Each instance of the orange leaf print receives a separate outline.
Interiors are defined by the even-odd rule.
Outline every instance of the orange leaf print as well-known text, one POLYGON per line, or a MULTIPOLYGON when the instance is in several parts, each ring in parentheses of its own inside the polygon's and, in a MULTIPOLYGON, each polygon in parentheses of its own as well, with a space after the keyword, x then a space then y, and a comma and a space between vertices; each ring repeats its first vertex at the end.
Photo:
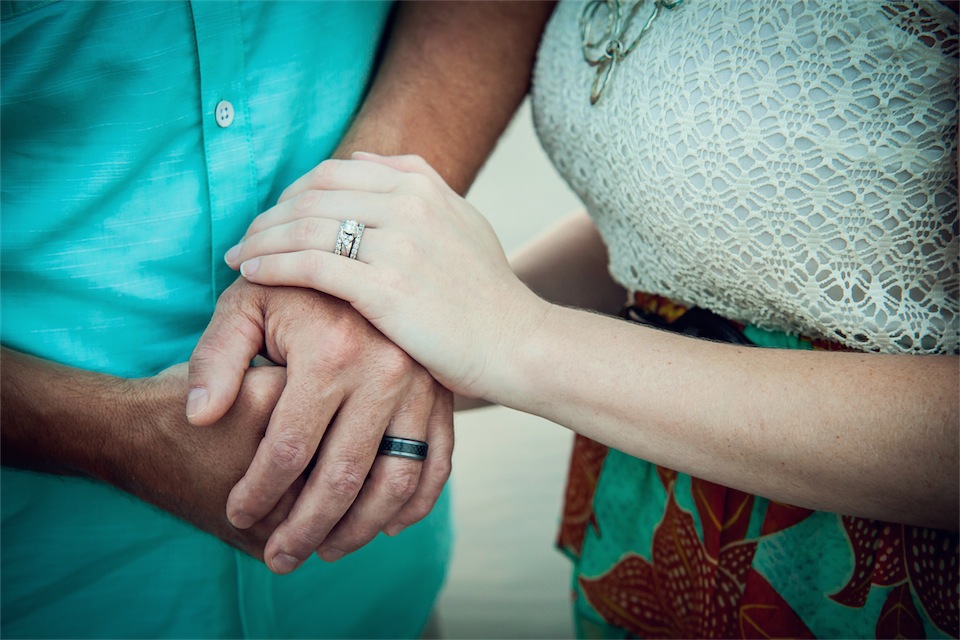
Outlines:
POLYGON ((735 636, 738 632, 738 614, 745 586, 746 577, 749 572, 756 552, 757 542, 751 541, 726 546, 721 552, 713 588, 708 593, 700 636, 706 638, 727 638, 735 636))
POLYGON ((850 607, 863 607, 872 584, 877 579, 881 580, 880 584, 891 585, 904 580, 906 575, 903 569, 902 555, 901 526, 895 525, 881 527, 879 523, 873 520, 844 516, 842 522, 850 542, 854 558, 853 572, 847 584, 838 592, 829 597, 837 602, 850 607), (878 566, 876 561, 878 549, 882 549, 884 560, 878 566))
POLYGON ((608 572, 594 579, 579 577, 579 583, 588 601, 607 622, 643 637, 698 637, 706 588, 706 573, 714 571, 705 566, 709 561, 698 538, 692 515, 678 507, 670 492, 664 516, 654 534, 652 564, 636 554, 627 554, 608 572))
POLYGON ((960 631, 960 617, 957 612, 960 598, 960 573, 957 568, 960 549, 957 533, 939 530, 886 523, 861 518, 843 517, 842 521, 850 542, 854 558, 853 574, 842 590, 830 596, 835 602, 853 607, 863 607, 872 585, 889 586, 908 585, 932 622, 944 633, 956 637, 960 631))
POLYGON ((671 492, 663 518, 654 534, 652 563, 633 553, 625 554, 610 571, 596 578, 579 577, 579 583, 588 601, 607 622, 643 637, 728 637, 737 632, 738 617, 737 612, 756 549, 756 541, 727 545, 720 553, 719 563, 708 557, 698 536, 692 514, 679 508, 671 492))
POLYGON ((960 599, 960 573, 958 563, 960 556, 960 535, 956 532, 908 526, 903 526, 903 535, 906 565, 910 583, 919 602, 935 625, 951 637, 960 637, 960 617, 957 612, 960 599))
POLYGON ((668 500, 665 514, 654 535, 652 552, 655 575, 658 579, 657 585, 666 606, 679 627, 684 630, 683 637, 697 636, 704 609, 705 594, 708 588, 708 573, 712 575, 714 570, 706 566, 708 558, 697 533, 691 513, 679 509, 672 492, 668 500))
POLYGON ((673 488, 679 473, 666 467, 656 466, 656 471, 661 482, 668 493, 673 492, 673 488))
POLYGON ((742 541, 746 535, 754 502, 754 496, 743 492, 697 478, 691 478, 691 491, 699 514, 703 531, 703 541, 705 549, 710 557, 716 559, 721 551, 726 545, 742 541))
POLYGON ((665 638, 680 637, 684 635, 661 604, 652 566, 638 554, 628 553, 609 571, 595 579, 580 577, 579 582, 588 601, 608 623, 628 630, 634 634, 648 638, 665 638))
POLYGON ((591 525, 599 532, 593 512, 593 500, 603 465, 609 451, 608 447, 577 434, 575 439, 568 476, 562 521, 557 542, 558 546, 578 558, 581 553, 586 534, 587 527, 591 525))
POLYGON ((746 588, 739 612, 739 632, 741 638, 814 638, 813 634, 797 614, 760 573, 750 568, 746 581, 746 588))
POLYGON ((814 511, 807 509, 773 501, 769 501, 760 536, 771 535, 795 525, 809 517, 814 511))
POLYGON ((876 628, 876 637, 896 639, 903 638, 926 638, 925 630, 912 598, 909 586, 905 582, 892 590, 886 600, 878 620, 876 628))
MULTIPOLYGON (((880 529, 880 524, 876 522, 874 529, 879 528, 879 539, 875 545, 875 551, 876 561, 874 566, 873 583, 882 586, 890 586, 899 584, 907 579, 907 573, 904 554, 903 541, 903 525, 895 524, 884 524, 880 529)), ((861 519, 850 518, 851 522, 855 521, 866 522, 861 519)))

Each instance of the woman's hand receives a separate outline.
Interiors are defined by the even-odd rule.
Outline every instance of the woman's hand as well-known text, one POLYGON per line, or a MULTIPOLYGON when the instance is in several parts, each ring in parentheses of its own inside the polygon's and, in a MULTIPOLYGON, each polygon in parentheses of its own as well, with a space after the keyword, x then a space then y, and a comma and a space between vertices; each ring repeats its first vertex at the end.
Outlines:
POLYGON ((477 210, 451 190, 426 162, 416 156, 384 157, 357 153, 348 161, 330 160, 320 165, 312 179, 317 187, 281 203, 254 219, 243 241, 227 253, 226 261, 253 283, 310 287, 346 300, 381 331, 425 367, 444 385, 462 395, 492 397, 500 368, 506 364, 518 343, 533 332, 550 307, 515 277, 491 226, 477 210), (355 260, 334 253, 341 221, 349 219, 366 224, 355 260))

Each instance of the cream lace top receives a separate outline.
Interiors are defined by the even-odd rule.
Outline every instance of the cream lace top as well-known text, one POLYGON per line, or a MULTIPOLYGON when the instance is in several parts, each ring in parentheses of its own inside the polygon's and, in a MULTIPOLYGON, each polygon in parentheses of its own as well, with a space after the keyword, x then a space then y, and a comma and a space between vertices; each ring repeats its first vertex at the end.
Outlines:
MULTIPOLYGON (((533 107, 539 137, 556 166, 585 203, 609 247, 612 275, 626 288, 659 294, 761 327, 831 339, 857 348, 897 353, 950 353, 958 350, 957 167, 958 77, 956 15, 935 2, 903 3, 868 0, 777 1, 687 0, 677 8, 663 11, 635 50, 618 64, 597 105, 590 106, 590 90, 597 71, 583 60, 578 22, 584 4, 570 1, 560 3, 542 41, 535 72, 533 107)), ((634 21, 639 24, 653 6, 649 1, 634 21)))

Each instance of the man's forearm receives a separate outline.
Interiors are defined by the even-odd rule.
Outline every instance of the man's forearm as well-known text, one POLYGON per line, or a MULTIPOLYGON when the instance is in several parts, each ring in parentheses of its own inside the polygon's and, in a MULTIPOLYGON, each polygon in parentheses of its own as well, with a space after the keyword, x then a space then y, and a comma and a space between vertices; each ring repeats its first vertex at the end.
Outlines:
POLYGON ((382 63, 364 105, 336 153, 340 158, 358 150, 390 155, 414 153, 423 156, 457 192, 466 192, 527 91, 540 34, 553 6, 553 2, 402 2, 382 63))
POLYGON ((186 364, 178 365, 150 378, 124 379, 72 368, 3 348, 0 360, 2 371, 2 421, 0 455, 2 465, 53 474, 89 477, 114 486, 168 512, 260 559, 269 534, 285 518, 304 483, 300 479, 281 499, 276 509, 262 522, 245 532, 234 529, 226 519, 225 506, 229 491, 250 463, 285 379, 283 367, 261 367, 246 375, 236 407, 214 427, 199 429, 188 424, 181 413, 187 390, 186 364))
POLYGON ((130 429, 120 429, 119 425, 132 419, 135 396, 132 381, 64 366, 3 348, 0 354, 2 419, 0 461, 3 465, 62 475, 81 475, 109 481, 117 475, 118 452, 131 445, 137 433, 130 429))

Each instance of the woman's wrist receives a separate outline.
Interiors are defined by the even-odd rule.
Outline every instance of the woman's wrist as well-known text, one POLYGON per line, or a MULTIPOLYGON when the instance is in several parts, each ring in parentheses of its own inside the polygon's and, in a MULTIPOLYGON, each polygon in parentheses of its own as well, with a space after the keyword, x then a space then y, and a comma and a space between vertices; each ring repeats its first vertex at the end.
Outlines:
POLYGON ((510 338, 500 341, 499 349, 485 373, 480 396, 502 405, 524 411, 531 411, 544 390, 540 388, 543 368, 557 359, 558 346, 555 338, 558 314, 564 308, 544 300, 528 290, 513 312, 515 322, 510 323, 510 315, 504 314, 505 324, 509 323, 510 328, 503 333, 510 338))

